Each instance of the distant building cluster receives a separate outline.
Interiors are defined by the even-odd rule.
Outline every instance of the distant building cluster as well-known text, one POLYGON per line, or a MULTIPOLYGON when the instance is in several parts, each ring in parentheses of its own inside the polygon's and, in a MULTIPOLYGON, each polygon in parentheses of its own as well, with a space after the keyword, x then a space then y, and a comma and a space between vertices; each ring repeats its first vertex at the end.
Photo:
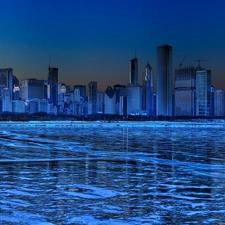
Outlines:
POLYGON ((202 69, 199 62, 198 67, 188 66, 190 67, 182 67, 182 63, 175 71, 175 79, 173 83, 172 54, 172 47, 168 45, 159 45, 157 49, 156 86, 154 88, 154 77, 153 70, 148 62, 142 73, 142 84, 139 84, 138 73, 138 60, 136 57, 130 60, 129 69, 129 81, 128 86, 117 84, 112 87, 108 86, 104 92, 99 91, 97 81, 91 81, 87 87, 83 84, 77 84, 72 88, 68 85, 58 82, 58 68, 52 68, 49 66, 47 80, 39 80, 34 78, 24 79, 19 84, 19 80, 13 74, 13 69, 0 69, 0 112, 31 113, 41 112, 58 115, 62 114, 79 116, 83 116, 93 114, 113 114, 127 116, 125 115, 168 116, 225 116, 225 94, 224 90, 215 90, 211 84, 211 70, 202 69))

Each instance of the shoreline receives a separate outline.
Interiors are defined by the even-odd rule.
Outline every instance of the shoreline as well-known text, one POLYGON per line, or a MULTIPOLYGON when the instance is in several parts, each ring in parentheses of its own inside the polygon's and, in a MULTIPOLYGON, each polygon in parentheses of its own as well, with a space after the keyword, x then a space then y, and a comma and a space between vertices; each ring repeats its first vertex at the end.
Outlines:
POLYGON ((172 122, 168 121, 115 121, 111 122, 105 121, 23 121, 25 122, 17 121, 0 121, 0 126, 12 126, 20 127, 24 126, 33 127, 31 126, 40 127, 128 127, 162 127, 212 127, 217 128, 215 127, 221 128, 225 127, 225 120, 220 121, 222 120, 216 121, 173 121, 172 122))

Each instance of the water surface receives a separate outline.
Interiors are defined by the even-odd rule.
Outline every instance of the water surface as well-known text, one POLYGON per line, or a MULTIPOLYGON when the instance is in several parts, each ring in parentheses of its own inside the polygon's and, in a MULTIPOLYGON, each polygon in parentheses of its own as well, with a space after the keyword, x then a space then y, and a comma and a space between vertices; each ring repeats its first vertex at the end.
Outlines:
POLYGON ((103 126, 67 127, 59 126, 55 127, 31 126, 4 126, 0 134, 0 224, 107 224, 218 224, 225 223, 225 128, 201 127, 159 127, 103 126))

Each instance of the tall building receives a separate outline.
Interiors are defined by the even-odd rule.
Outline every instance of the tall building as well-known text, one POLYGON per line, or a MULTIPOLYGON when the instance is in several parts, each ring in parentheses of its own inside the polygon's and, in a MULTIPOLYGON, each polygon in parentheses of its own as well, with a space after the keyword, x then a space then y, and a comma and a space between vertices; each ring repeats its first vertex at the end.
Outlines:
POLYGON ((115 92, 111 86, 108 86, 104 94, 104 113, 107 114, 115 114, 116 93, 115 92))
POLYGON ((80 90, 76 88, 74 90, 74 102, 80 102, 80 90))
POLYGON ((214 91, 215 91, 213 86, 211 85, 210 101, 210 115, 212 116, 216 115, 214 113, 214 91))
POLYGON ((104 111, 104 93, 100 91, 97 91, 97 113, 103 113, 104 111))
POLYGON ((15 86, 19 86, 19 81, 17 77, 13 75, 13 88, 15 86))
POLYGON ((175 70, 175 86, 174 97, 175 101, 174 106, 174 115, 177 116, 195 116, 196 114, 196 69, 193 66, 189 67, 179 68, 175 70))
POLYGON ((123 97, 126 96, 126 86, 124 85, 116 84, 118 85, 114 85, 114 89, 116 96, 116 102, 117 104, 120 100, 120 97, 123 96, 123 97))
POLYGON ((81 90, 80 91, 81 102, 82 101, 86 101, 86 86, 84 85, 74 85, 74 90, 77 89, 81 90))
POLYGON ((5 69, 0 69, 0 92, 1 94, 1 90, 5 88, 8 88, 9 91, 11 96, 13 96, 13 70, 12 68, 9 68, 5 69))
POLYGON ((127 115, 127 96, 122 96, 120 97, 119 108, 119 115, 123 115, 123 116, 127 115))
POLYGON ((88 101, 91 108, 89 108, 89 113, 92 114, 96 114, 97 112, 97 82, 95 81, 93 81, 89 83, 88 86, 88 101))
POLYGON ((157 104, 157 115, 172 116, 173 95, 172 90, 172 47, 168 45, 159 45, 161 46, 157 46, 157 96, 158 99, 157 104))
POLYGON ((211 71, 209 70, 200 70, 196 72, 196 115, 199 116, 210 116, 211 106, 211 71))
POLYGON ((13 84, 12 95, 12 99, 15 100, 19 100, 20 98, 20 88, 19 81, 17 77, 13 75, 13 84))
POLYGON ((44 80, 39 80, 32 78, 28 79, 23 79, 22 82, 22 100, 33 99, 33 98, 44 99, 45 95, 45 91, 44 80))
POLYGON ((217 116, 225 116, 225 91, 220 89, 221 90, 215 90, 214 93, 214 115, 217 116))
POLYGON ((129 79, 129 83, 127 86, 127 113, 128 115, 132 114, 136 114, 140 111, 142 110, 142 88, 138 83, 138 60, 136 57, 131 60, 130 61, 129 79))
POLYGON ((138 85, 136 85, 128 84, 127 89, 127 114, 129 115, 133 114, 134 115, 139 113, 142 109, 142 87, 138 85))
POLYGON ((138 84, 138 60, 136 57, 134 58, 131 60, 130 60, 129 75, 129 83, 132 84, 136 84, 134 85, 138 84))
POLYGON ((147 64, 142 75, 142 79, 143 95, 143 110, 149 111, 148 112, 149 115, 154 115, 154 79, 153 72, 151 67, 148 62, 147 64))
POLYGON ((126 95, 126 86, 124 85, 116 84, 118 85, 114 85, 114 89, 116 96, 116 104, 115 102, 116 106, 116 110, 115 113, 118 114, 119 114, 120 102, 120 97, 125 97, 126 95))
POLYGON ((62 109, 64 107, 66 92, 66 87, 64 83, 59 83, 57 84, 56 93, 56 97, 57 101, 55 102, 58 102, 54 105, 56 105, 60 108, 62 109))
POLYGON ((57 105, 57 92, 58 76, 58 68, 53 68, 55 67, 51 68, 49 65, 48 80, 48 99, 49 103, 52 103, 53 105, 57 105))
POLYGON ((57 84, 58 82, 58 68, 54 68, 53 66, 53 68, 49 67, 48 78, 48 84, 53 85, 53 84, 57 84))
POLYGON ((11 91, 7 88, 6 87, 1 90, 2 102, 2 112, 12 112, 12 96, 11 91))

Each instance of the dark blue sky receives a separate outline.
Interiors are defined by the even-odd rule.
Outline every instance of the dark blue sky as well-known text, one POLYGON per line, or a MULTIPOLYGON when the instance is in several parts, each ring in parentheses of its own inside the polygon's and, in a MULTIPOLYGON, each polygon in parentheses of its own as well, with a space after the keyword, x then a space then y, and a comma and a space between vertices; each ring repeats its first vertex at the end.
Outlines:
POLYGON ((66 0, 62 1, 44 0, 32 1, 28 0, 0 0, 1 5, 0 10, 0 68, 12 67, 16 76, 21 79, 34 77, 40 79, 46 79, 49 61, 49 56, 51 52, 51 66, 59 67, 59 81, 70 85, 77 84, 86 84, 93 80, 97 81, 102 92, 106 89, 107 85, 122 84, 128 84, 129 62, 135 55, 135 50, 139 61, 139 78, 148 60, 156 72, 156 46, 162 44, 168 44, 173 46, 173 68, 175 69, 186 55, 184 66, 197 65, 194 59, 210 60, 202 62, 202 66, 212 70, 212 82, 215 88, 225 88, 225 1, 221 0, 210 1, 196 0, 183 1, 163 0, 132 0, 128 1, 118 0, 110 1, 104 0, 66 0))

